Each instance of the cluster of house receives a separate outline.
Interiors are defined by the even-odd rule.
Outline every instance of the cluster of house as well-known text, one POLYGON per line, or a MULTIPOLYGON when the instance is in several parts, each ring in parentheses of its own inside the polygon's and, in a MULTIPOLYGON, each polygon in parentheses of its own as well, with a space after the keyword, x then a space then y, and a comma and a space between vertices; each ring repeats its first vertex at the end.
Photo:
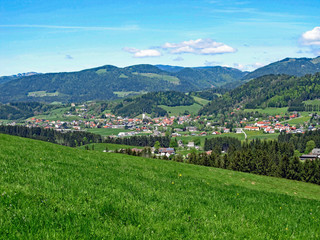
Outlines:
POLYGON ((301 157, 300 155, 300 160, 308 160, 306 159, 311 160, 320 159, 320 148, 314 148, 311 153, 302 155, 301 157))
MULTIPOLYGON (((259 121, 254 124, 244 126, 244 130, 251 131, 258 131, 262 130, 266 133, 275 133, 275 131, 281 132, 283 131, 287 133, 304 133, 306 129, 302 128, 297 129, 296 126, 291 126, 290 124, 286 123, 287 124, 275 123, 272 124, 272 123, 268 121, 259 121)), ((316 128, 312 126, 309 126, 307 130, 312 131, 316 130, 316 128)))

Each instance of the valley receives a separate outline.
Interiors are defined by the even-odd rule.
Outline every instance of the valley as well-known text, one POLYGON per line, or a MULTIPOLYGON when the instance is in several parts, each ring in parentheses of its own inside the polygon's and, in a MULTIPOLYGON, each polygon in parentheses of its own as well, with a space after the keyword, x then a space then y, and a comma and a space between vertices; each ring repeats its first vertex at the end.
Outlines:
MULTIPOLYGON (((96 99, 81 94, 81 89, 68 97, 60 89, 31 91, 19 101, 0 104, 0 147, 1 165, 4 170, 0 187, 4 229, 10 228, 10 234, 25 238, 32 236, 39 238, 57 236, 61 238, 103 237, 114 238, 162 238, 214 238, 221 235, 225 238, 241 237, 260 238, 297 238, 317 239, 320 234, 318 230, 319 212, 320 156, 317 151, 320 147, 319 73, 304 76, 268 75, 250 80, 244 79, 233 88, 219 87, 201 89, 204 85, 191 91, 180 88, 189 73, 204 74, 202 68, 187 69, 139 65, 125 68, 125 73, 112 66, 97 68, 94 72, 85 70, 84 80, 94 74, 101 77, 117 71, 120 79, 128 81, 131 76, 153 84, 170 85, 169 89, 132 89, 129 84, 127 89, 108 90, 113 97, 105 99, 96 99), (61 232, 58 224, 64 224, 65 230, 61 232), (185 78, 179 78, 187 71, 185 78), (169 70, 165 74, 161 68, 169 70), (24 184, 21 179, 27 179, 24 184)), ((36 85, 38 80, 25 77, 2 84, 3 89, 26 79, 36 85)), ((49 75, 42 74, 29 77, 45 77, 49 75)), ((2 230, 1 235, 8 236, 8 231, 2 230)), ((95 91, 100 91, 99 85, 95 85, 95 91)), ((205 69, 206 74, 213 69, 205 69)), ((64 75, 56 75, 55 80, 64 75)), ((80 74, 76 79, 82 81, 80 74)))

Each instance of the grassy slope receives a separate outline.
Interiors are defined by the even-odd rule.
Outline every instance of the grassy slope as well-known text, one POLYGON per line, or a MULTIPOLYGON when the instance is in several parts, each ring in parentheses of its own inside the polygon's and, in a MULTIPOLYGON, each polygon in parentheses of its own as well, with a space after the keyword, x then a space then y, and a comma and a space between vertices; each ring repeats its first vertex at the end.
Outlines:
POLYGON ((320 219, 320 186, 299 182, 235 172, 225 170, 143 158, 74 149, 43 142, 4 135, 0 135, 0 238, 5 239, 57 239, 108 239, 112 238, 123 239, 200 239, 291 239, 319 239, 320 235, 319 223, 320 219))
POLYGON ((171 107, 164 105, 159 105, 159 106, 168 112, 170 116, 175 116, 182 115, 184 114, 186 110, 190 112, 189 113, 197 114, 198 112, 202 107, 202 106, 197 103, 195 103, 189 106, 181 106, 171 107))
POLYGON ((283 107, 285 108, 273 108, 257 109, 246 109, 243 111, 248 112, 257 112, 255 111, 262 113, 263 115, 263 113, 271 115, 275 115, 279 114, 281 115, 282 113, 282 115, 286 113, 287 113, 288 109, 288 107, 283 107))
POLYGON ((193 96, 194 100, 199 104, 203 106, 209 103, 210 101, 199 97, 193 96))

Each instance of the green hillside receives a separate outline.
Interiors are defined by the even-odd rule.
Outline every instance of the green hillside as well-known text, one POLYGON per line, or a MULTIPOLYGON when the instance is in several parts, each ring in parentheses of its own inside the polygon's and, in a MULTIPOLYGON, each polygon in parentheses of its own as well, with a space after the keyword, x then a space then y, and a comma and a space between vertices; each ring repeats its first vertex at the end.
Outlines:
MULTIPOLYGON (((288 111, 305 111, 305 101, 320 98, 320 72, 313 75, 307 75, 300 77, 285 75, 268 75, 254 79, 239 87, 223 95, 222 97, 214 99, 199 112, 202 114, 208 114, 229 111, 239 107, 248 109, 273 108, 280 108, 289 107, 288 111)), ((315 109, 319 109, 319 107, 315 105, 315 109)))
POLYGON ((284 74, 298 76, 302 76, 306 74, 313 74, 317 72, 320 72, 320 56, 316 58, 286 58, 280 61, 272 63, 266 66, 260 68, 250 73, 249 73, 243 78, 244 80, 251 79, 266 75, 275 74, 284 74))
MULTIPOLYGON (((124 99, 124 100, 112 107, 112 112, 118 115, 125 116, 134 117, 143 113, 147 113, 156 116, 163 116, 170 112, 170 108, 181 108, 181 106, 185 106, 187 108, 191 107, 195 102, 194 98, 181 92, 169 91, 164 92, 158 92, 148 93, 143 95, 139 97, 129 98, 124 99), (168 106, 169 108, 168 110, 164 107, 168 106)), ((197 109, 197 110, 201 109, 199 104, 197 109)))
POLYGON ((152 65, 143 64, 121 68, 109 65, 76 72, 66 72, 41 74, 12 79, 11 81, 7 80, 0 81, 0 102, 4 103, 16 101, 23 101, 60 102, 80 102, 94 100, 108 100, 127 95, 129 93, 137 93, 174 90, 184 92, 201 90, 207 88, 220 86, 227 83, 240 80, 245 74, 239 70, 231 68, 220 67, 200 68, 183 68, 177 72, 169 72, 152 65))
POLYGON ((148 159, 124 155, 74 149, 39 141, 4 135, 0 135, 0 239, 215 239, 319 239, 320 235, 319 223, 320 219, 320 187, 316 185, 225 170, 160 160, 148 159))

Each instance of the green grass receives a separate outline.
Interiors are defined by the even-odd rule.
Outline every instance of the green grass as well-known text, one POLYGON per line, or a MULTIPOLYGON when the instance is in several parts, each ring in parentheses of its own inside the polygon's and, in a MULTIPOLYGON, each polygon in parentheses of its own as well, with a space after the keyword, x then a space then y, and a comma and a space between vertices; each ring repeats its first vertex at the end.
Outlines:
POLYGON ((143 149, 143 147, 135 146, 123 145, 119 144, 103 143, 94 143, 92 144, 90 144, 78 147, 80 149, 85 149, 85 146, 88 146, 91 151, 92 149, 93 144, 94 146, 94 150, 97 151, 101 152, 105 150, 107 146, 108 150, 113 150, 126 149, 131 148, 129 149, 136 148, 143 149))
POLYGON ((194 141, 196 139, 200 139, 201 145, 201 147, 204 147, 204 143, 206 138, 208 139, 212 138, 221 137, 232 137, 236 138, 240 140, 244 140, 245 139, 244 134, 228 133, 224 133, 220 135, 216 135, 198 136, 183 136, 175 137, 179 140, 181 140, 185 143, 189 143, 187 142, 194 141))
POLYGON ((63 115, 70 110, 70 107, 62 107, 60 108, 49 111, 51 112, 47 114, 38 115, 34 116, 35 118, 40 119, 44 119, 52 121, 60 120, 63 121, 68 121, 77 120, 81 118, 77 116, 72 116, 68 117, 63 115))
POLYGON ((244 109, 245 112, 256 112, 256 111, 263 114, 276 115, 282 115, 288 112, 288 107, 283 107, 285 108, 273 108, 257 109, 244 109))
POLYGON ((268 133, 264 133, 260 131, 245 131, 247 135, 247 139, 249 140, 258 139, 265 140, 263 139, 269 140, 273 140, 278 138, 279 134, 279 133, 270 134, 268 133))
POLYGON ((304 123, 309 121, 311 117, 309 116, 303 116, 296 118, 283 122, 285 123, 294 124, 294 125, 297 124, 304 124, 304 123))
POLYGON ((99 134, 103 136, 117 135, 121 132, 130 132, 130 130, 125 129, 121 129, 105 128, 90 128, 86 129, 86 130, 92 133, 99 134))
POLYGON ((107 70, 105 69, 100 69, 95 72, 99 75, 103 75, 107 73, 107 70))
POLYGON ((0 227, 0 239, 7 239, 309 239, 320 239, 320 186, 311 184, 219 169, 160 160, 148 159, 124 155, 74 149, 44 142, 4 135, 0 135, 0 227))
POLYGON ((186 106, 181 106, 171 107, 163 105, 159 105, 159 106, 168 112, 170 116, 174 116, 183 115, 186 110, 190 112, 189 113, 197 114, 198 112, 202 107, 202 106, 196 103, 192 104, 194 105, 186 106))
POLYGON ((153 78, 162 80, 167 81, 174 84, 179 84, 180 82, 179 78, 173 76, 167 75, 163 75, 152 73, 138 73, 136 72, 132 74, 144 76, 149 78, 153 78))
POLYGON ((203 106, 210 102, 210 101, 199 97, 193 96, 194 99, 198 104, 203 106))
POLYGON ((121 98, 131 95, 136 95, 145 94, 148 92, 144 91, 137 92, 135 91, 116 91, 112 93, 116 94, 119 98, 120 96, 121 98))
POLYGON ((119 77, 120 78, 128 78, 128 76, 122 73, 119 77))

